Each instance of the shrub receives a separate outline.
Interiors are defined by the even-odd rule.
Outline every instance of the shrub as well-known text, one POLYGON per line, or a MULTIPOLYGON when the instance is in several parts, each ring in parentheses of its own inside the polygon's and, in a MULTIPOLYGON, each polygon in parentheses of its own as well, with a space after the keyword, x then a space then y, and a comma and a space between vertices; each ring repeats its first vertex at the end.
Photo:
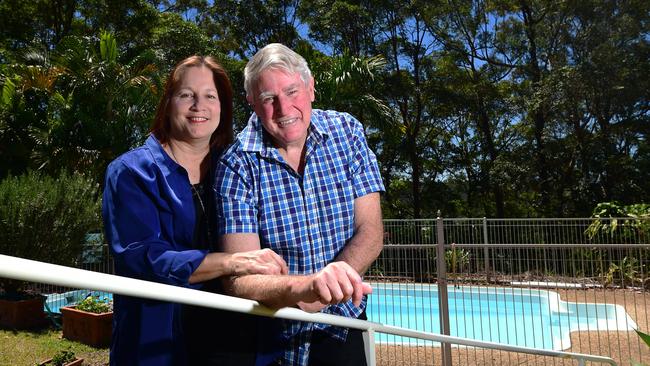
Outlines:
POLYGON ((78 310, 98 314, 110 312, 112 311, 112 303, 107 299, 100 299, 99 297, 89 296, 77 304, 75 307, 78 310))
POLYGON ((50 364, 56 366, 63 366, 75 360, 76 358, 75 354, 73 351, 69 350, 62 350, 58 352, 52 357, 50 364))
POLYGON ((615 202, 604 202, 598 204, 594 209, 592 216, 595 220, 590 224, 586 231, 587 236, 591 239, 597 238, 600 235, 621 240, 634 238, 638 236, 644 236, 650 234, 650 204, 634 204, 625 206, 615 202))
MULTIPOLYGON (((42 175, 36 172, 29 172, 20 176, 7 178, 0 182, 0 254, 70 266, 78 265, 86 233, 101 230, 99 192, 97 184, 83 175, 62 173, 56 178, 42 175)), ((1 279, 0 282, 6 294, 16 294, 23 290, 23 282, 1 279)))

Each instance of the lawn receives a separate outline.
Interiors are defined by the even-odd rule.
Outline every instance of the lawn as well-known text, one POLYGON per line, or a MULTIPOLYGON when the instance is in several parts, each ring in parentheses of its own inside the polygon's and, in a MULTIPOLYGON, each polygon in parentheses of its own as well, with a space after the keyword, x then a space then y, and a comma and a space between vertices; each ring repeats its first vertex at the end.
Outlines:
POLYGON ((61 330, 46 329, 39 331, 20 331, 0 330, 0 365, 25 366, 33 366, 51 357, 59 351, 68 349, 74 352, 77 357, 85 359, 83 365, 108 365, 108 349, 97 349, 77 342, 73 342, 62 338, 61 330))

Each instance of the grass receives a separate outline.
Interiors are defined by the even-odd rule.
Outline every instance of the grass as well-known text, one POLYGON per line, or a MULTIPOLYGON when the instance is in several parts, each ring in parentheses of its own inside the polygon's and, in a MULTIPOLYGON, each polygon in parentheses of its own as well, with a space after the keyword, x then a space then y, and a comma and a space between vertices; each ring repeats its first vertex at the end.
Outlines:
POLYGON ((76 342, 62 338, 62 334, 60 330, 55 330, 51 328, 39 331, 22 331, 0 330, 0 365, 33 366, 45 360, 50 358, 59 351, 69 349, 74 352, 77 357, 84 359, 83 365, 108 365, 108 356, 109 352, 107 348, 95 348, 76 342))

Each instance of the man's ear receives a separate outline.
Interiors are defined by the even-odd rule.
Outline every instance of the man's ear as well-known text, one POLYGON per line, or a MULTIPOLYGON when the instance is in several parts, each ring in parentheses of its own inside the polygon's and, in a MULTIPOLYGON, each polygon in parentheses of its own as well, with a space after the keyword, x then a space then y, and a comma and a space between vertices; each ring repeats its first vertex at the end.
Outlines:
POLYGON ((249 105, 253 106, 253 102, 252 98, 250 94, 247 94, 246 97, 246 99, 249 104, 249 105))
POLYGON ((309 83, 309 89, 311 103, 315 101, 315 84, 314 77, 311 77, 311 79, 309 83))

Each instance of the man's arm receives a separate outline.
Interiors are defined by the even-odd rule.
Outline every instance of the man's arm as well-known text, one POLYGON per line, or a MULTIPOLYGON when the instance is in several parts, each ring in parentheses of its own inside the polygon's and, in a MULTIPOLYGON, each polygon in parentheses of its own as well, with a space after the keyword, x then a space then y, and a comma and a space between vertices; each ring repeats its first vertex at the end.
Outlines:
MULTIPOLYGON (((324 304, 332 304, 347 301, 351 298, 358 307, 364 294, 371 292, 370 286, 362 282, 361 277, 351 266, 342 262, 335 262, 330 264, 320 271, 311 275, 260 275, 232 276, 224 279, 224 287, 229 294, 250 299, 256 300, 272 308, 278 308, 295 305, 299 302, 320 302, 324 304)), ((222 250, 228 253, 260 249, 259 237, 255 234, 226 234, 221 237, 222 250)))
POLYGON ((375 192, 356 198, 354 202, 354 222, 355 228, 353 236, 334 260, 346 262, 360 274, 362 274, 366 271, 379 255, 383 247, 383 227, 379 193, 375 192))

